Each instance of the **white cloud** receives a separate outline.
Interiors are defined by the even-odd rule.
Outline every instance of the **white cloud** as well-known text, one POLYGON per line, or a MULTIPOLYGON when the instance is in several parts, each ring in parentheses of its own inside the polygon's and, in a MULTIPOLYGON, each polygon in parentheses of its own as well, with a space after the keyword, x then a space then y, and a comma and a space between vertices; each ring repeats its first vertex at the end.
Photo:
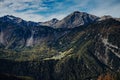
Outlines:
POLYGON ((0 0, 0 16, 9 15, 11 15, 22 18, 23 19, 29 21, 38 21, 36 22, 51 20, 49 19, 56 18, 61 19, 63 18, 72 12, 76 10, 81 10, 81 8, 86 8, 86 7, 91 10, 88 10, 87 12, 98 16, 109 15, 111 15, 115 17, 120 17, 120 12, 119 10, 120 6, 120 2, 119 4, 120 0, 117 4, 113 4, 112 5, 113 1, 118 1, 116 0, 91 0, 97 4, 97 6, 96 6, 91 9, 90 8, 89 5, 93 5, 94 7, 94 4, 88 3, 92 1, 90 0, 65 0, 66 3, 62 2, 58 2, 54 0, 0 0), (46 5, 48 4, 43 4, 43 1, 45 1, 49 2, 53 1, 56 2, 52 5, 54 6, 52 9, 47 6, 46 5), (40 14, 35 13, 37 12, 41 12, 39 11, 43 11, 47 12, 48 15, 47 16, 43 14, 42 15, 40 14), (68 3, 66 2, 68 2, 70 1, 74 2, 74 5, 69 5, 69 6, 67 5, 71 3, 66 4, 68 3), (48 12, 54 10, 53 11, 55 10, 55 12, 51 13, 48 12), (26 9, 28 10, 25 10, 26 9))
POLYGON ((120 9, 119 11, 120 7, 120 2, 116 3, 114 3, 114 0, 111 0, 107 1, 102 0, 97 2, 98 3, 97 7, 93 8, 90 12, 89 10, 90 13, 98 16, 109 15, 113 16, 114 17, 120 17, 120 9))
MULTIPOLYGON (((46 8, 44 4, 43 5, 41 0, 2 0, 4 1, 0 1, 0 12, 1 10, 0 16, 9 15, 11 15, 22 18, 23 19, 29 21, 36 21, 37 22, 51 20, 49 19, 56 18, 61 19, 66 16, 66 14, 60 13, 50 14, 52 15, 46 16, 38 14, 35 14, 35 12, 39 11, 43 11, 47 10, 47 6, 46 8), (23 12, 16 12, 18 11, 26 9, 29 9, 27 8, 32 8, 23 12), (30 5, 25 3, 28 2, 32 5, 30 5), (42 7, 43 6, 45 7, 42 7)), ((50 0, 52 1, 54 0, 50 0)))
POLYGON ((48 8, 44 7, 42 7, 38 5, 42 2, 41 1, 35 0, 2 0, 4 1, 0 1, 0 16, 9 15, 13 15, 17 17, 23 18, 25 20, 30 21, 28 20, 32 21, 36 21, 39 22, 40 21, 44 21, 45 19, 45 17, 41 15, 35 14, 33 13, 38 11, 41 10, 45 10, 48 8), (31 9, 24 12, 17 12, 17 10, 21 10, 28 9, 28 8, 32 8, 31 9), (31 4, 33 4, 29 6, 28 4, 25 4, 25 2, 29 2, 31 4))

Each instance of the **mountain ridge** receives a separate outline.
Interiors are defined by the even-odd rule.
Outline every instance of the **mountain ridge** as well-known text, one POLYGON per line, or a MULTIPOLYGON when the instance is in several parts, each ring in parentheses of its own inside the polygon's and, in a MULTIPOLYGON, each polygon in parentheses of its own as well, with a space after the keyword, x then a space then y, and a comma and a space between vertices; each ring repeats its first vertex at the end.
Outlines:
POLYGON ((97 21, 104 20, 110 18, 111 18, 115 19, 119 21, 119 18, 113 18, 113 17, 109 15, 101 16, 103 17, 98 17, 94 15, 89 14, 85 12, 74 11, 74 12, 70 14, 61 20, 59 20, 56 18, 54 18, 48 21, 42 22, 36 22, 30 21, 26 21, 18 17, 15 17, 11 15, 8 15, 1 17, 0 18, 6 20, 4 19, 8 19, 9 22, 11 19, 12 24, 13 22, 22 25, 20 24, 27 26, 47 26, 55 28, 75 28, 73 27, 88 25, 97 21))

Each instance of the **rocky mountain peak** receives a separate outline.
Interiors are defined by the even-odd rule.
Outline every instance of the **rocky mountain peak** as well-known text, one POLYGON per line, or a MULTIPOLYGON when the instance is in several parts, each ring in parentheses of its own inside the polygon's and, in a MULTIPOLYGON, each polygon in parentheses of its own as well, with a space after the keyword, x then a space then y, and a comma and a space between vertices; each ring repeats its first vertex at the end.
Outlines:
POLYGON ((55 25, 56 28, 62 28, 60 27, 65 28, 72 28, 84 25, 87 25, 97 20, 98 19, 100 18, 98 17, 93 15, 83 12, 76 11, 72 13, 63 19, 57 22, 55 25))
POLYGON ((56 18, 54 18, 50 20, 45 22, 40 23, 40 25, 48 26, 52 26, 56 24, 59 20, 56 18))
POLYGON ((57 18, 52 18, 54 19, 50 20, 54 22, 59 21, 57 18))
POLYGON ((120 18, 116 18, 117 21, 120 21, 120 18))
POLYGON ((3 16, 5 17, 12 20, 16 18, 15 17, 11 15, 5 15, 7 16, 3 16))
POLYGON ((20 23, 23 21, 21 18, 10 15, 6 15, 2 17, 1 16, 1 20, 5 22, 9 22, 20 23))
POLYGON ((51 19, 50 21, 46 21, 52 23, 53 24, 57 23, 59 20, 56 18, 51 19))
POLYGON ((101 17, 100 17, 99 21, 108 19, 113 18, 113 17, 109 15, 105 15, 101 17))
POLYGON ((85 14, 86 14, 88 13, 78 11, 74 11, 74 12, 70 14, 80 14, 78 15, 82 14, 80 15, 85 14))

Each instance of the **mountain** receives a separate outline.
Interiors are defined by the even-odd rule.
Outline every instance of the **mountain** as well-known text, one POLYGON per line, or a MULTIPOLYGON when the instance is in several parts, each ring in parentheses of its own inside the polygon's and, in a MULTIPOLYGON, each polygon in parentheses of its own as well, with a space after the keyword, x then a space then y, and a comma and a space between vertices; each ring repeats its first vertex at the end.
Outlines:
POLYGON ((63 19, 59 21, 54 25, 56 29, 57 28, 72 28, 80 26, 84 26, 94 22, 100 18, 98 17, 93 15, 83 12, 76 11, 72 13, 63 19))
POLYGON ((24 21, 20 18, 16 17, 15 17, 11 15, 7 15, 3 17, 2 16, 0 20, 2 20, 4 22, 8 21, 9 22, 13 21, 15 23, 20 23, 24 21))
POLYGON ((98 20, 104 20, 108 19, 113 18, 113 17, 109 15, 105 15, 99 18, 101 19, 98 20))
POLYGON ((0 20, 1 22, 6 23, 10 23, 14 25, 23 26, 35 26, 39 24, 37 22, 27 21, 24 20, 18 17, 15 17, 11 15, 7 15, 0 18, 0 20))
POLYGON ((42 24, 40 25, 49 26, 54 26, 59 20, 55 18, 52 19, 52 20, 40 23, 42 24))
POLYGON ((116 18, 116 20, 120 21, 120 18, 116 18))
MULTIPOLYGON (((25 25, 20 23, 16 23, 11 21, 12 18, 8 19, 9 18, 3 19, 3 18, 4 17, 0 18, 0 68, 0 80, 4 80, 8 78, 22 79, 28 77, 26 78, 30 78, 25 80, 33 79, 38 80, 105 80, 109 79, 114 80, 119 80, 120 78, 120 33, 120 22, 113 18, 105 18, 101 20, 97 17, 95 21, 90 23, 86 25, 79 25, 79 24, 73 27, 68 27, 70 26, 64 27, 62 26, 58 28, 55 28, 54 26, 32 25, 25 25), (5 76, 6 77, 1 77, 1 76, 5 76)), ((81 14, 81 12, 74 12, 75 16, 79 14, 81 14)), ((77 21, 79 19, 77 18, 73 18, 72 17, 73 21, 77 21)), ((59 21, 58 20, 55 24, 59 23, 59 21)), ((64 20, 66 20, 65 17, 64 20)))
POLYGON ((109 15, 105 15, 101 17, 97 20, 100 21, 108 19, 114 19, 118 21, 120 21, 120 18, 116 18, 109 15))

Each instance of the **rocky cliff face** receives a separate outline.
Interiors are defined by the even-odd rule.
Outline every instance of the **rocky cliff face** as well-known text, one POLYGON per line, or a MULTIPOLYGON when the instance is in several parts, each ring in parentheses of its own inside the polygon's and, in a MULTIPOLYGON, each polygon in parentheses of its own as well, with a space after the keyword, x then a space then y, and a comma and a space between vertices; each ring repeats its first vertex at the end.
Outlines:
MULTIPOLYGON (((74 28, 75 27, 69 27, 53 28, 45 26, 29 26, 19 25, 12 23, 8 21, 4 22, 5 21, 0 20, 0 52, 0 73, 5 74, 3 73, 12 74, 18 76, 28 76, 32 77, 36 80, 92 80, 96 80, 101 78, 102 80, 101 76, 106 76, 106 74, 110 74, 114 79, 119 80, 120 66, 120 33, 120 22, 112 18, 107 18, 109 19, 99 20, 97 21, 88 25, 81 26, 80 22, 79 25, 74 28)), ((75 18, 71 18, 76 20, 71 21, 72 24, 73 22, 78 20, 77 17, 75 18)), ((78 17, 79 12, 75 12, 74 15, 78 17)), ((84 15, 86 14, 81 14, 84 15)))

